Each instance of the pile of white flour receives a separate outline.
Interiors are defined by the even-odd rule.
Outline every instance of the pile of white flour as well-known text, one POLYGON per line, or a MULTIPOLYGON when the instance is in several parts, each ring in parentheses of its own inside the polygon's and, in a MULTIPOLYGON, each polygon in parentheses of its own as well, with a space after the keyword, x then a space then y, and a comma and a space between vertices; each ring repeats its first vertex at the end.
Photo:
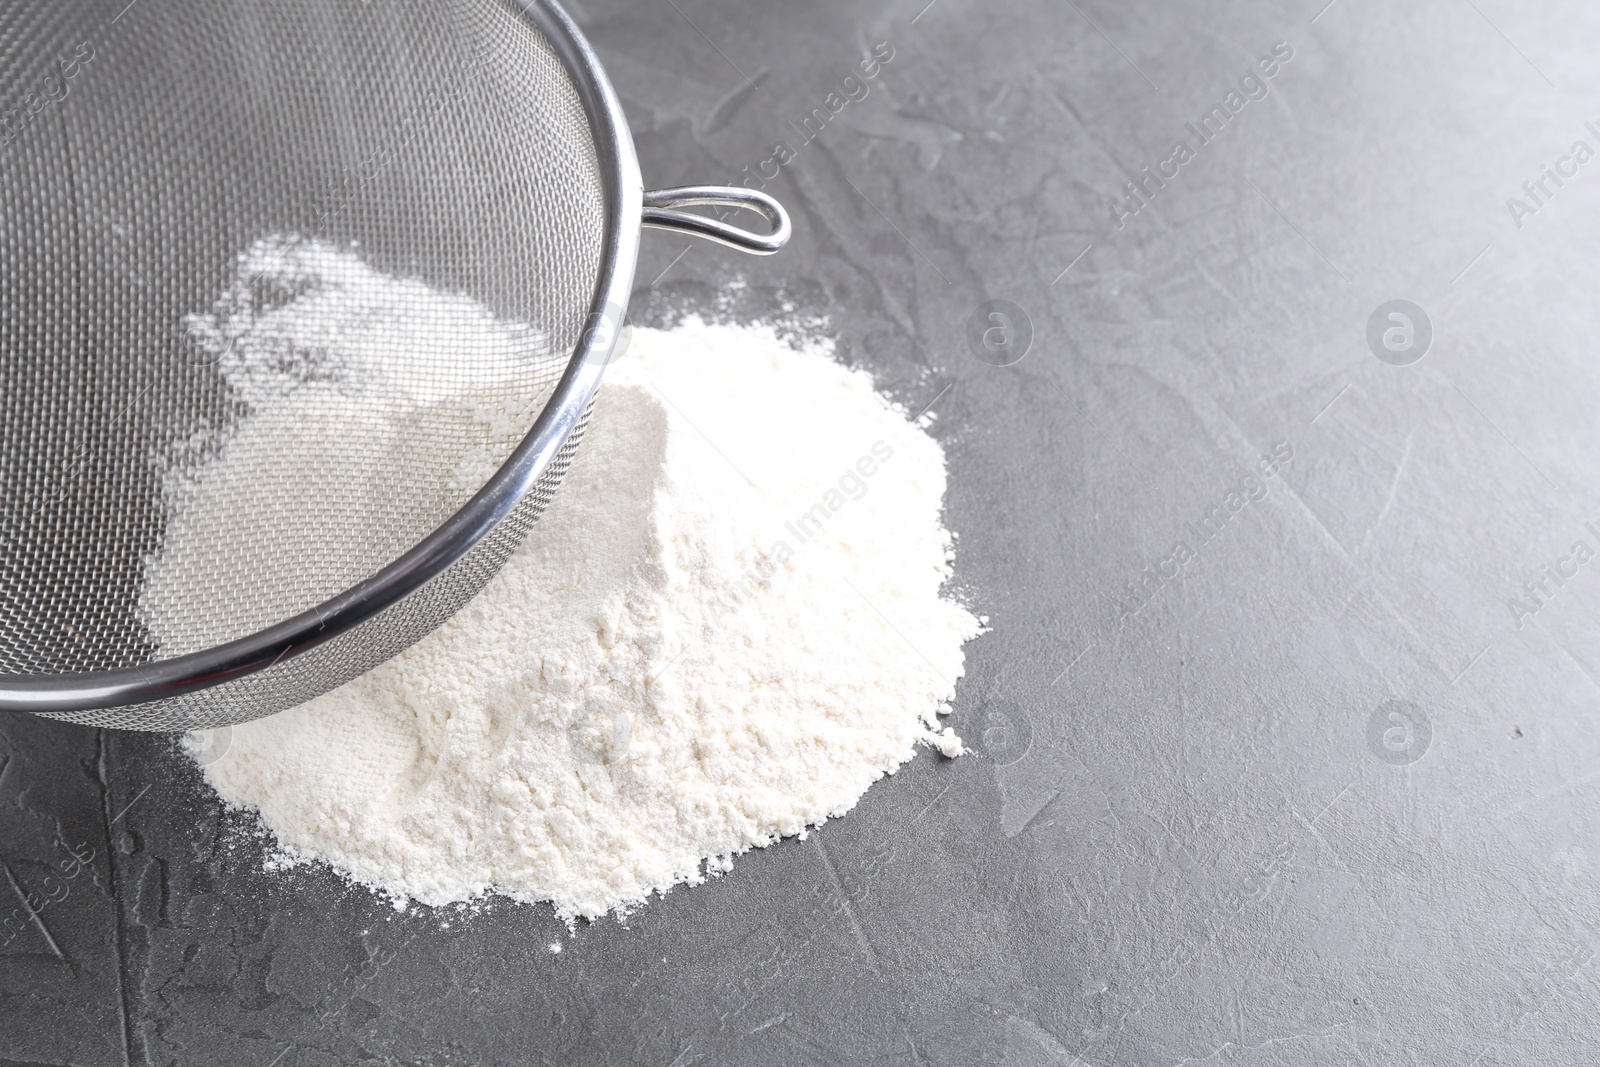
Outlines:
POLYGON ((160 457, 168 519, 159 555, 147 562, 139 609, 152 638, 167 657, 197 651, 290 617, 367 578, 460 508, 511 450, 550 391, 531 386, 529 369, 544 357, 544 338, 525 324, 499 322, 480 302, 371 269, 353 250, 315 240, 274 237, 255 242, 237 259, 235 278, 207 313, 188 316, 187 333, 201 362, 215 365, 240 416, 228 425, 204 427, 160 457))
MULTIPOLYGON (((946 471, 940 446, 875 393, 870 380, 831 361, 824 345, 799 352, 769 330, 690 322, 670 331, 636 330, 625 356, 609 368, 585 440, 557 497, 522 548, 476 600, 438 631, 388 664, 302 707, 233 729, 230 746, 204 773, 226 801, 257 810, 291 860, 317 859, 396 898, 440 904, 497 892, 524 901, 550 900, 562 918, 595 917, 727 867, 733 856, 848 811, 874 780, 904 764, 923 741, 955 756, 962 745, 939 721, 963 669, 962 643, 980 632, 980 620, 940 594, 950 571, 952 537, 939 523, 946 471)), ((208 483, 227 479, 231 448, 219 449, 181 502, 185 521, 203 525, 208 483)), ((374 401, 354 388, 343 391, 353 410, 374 401)), ((234 347, 250 359, 248 337, 234 347)))

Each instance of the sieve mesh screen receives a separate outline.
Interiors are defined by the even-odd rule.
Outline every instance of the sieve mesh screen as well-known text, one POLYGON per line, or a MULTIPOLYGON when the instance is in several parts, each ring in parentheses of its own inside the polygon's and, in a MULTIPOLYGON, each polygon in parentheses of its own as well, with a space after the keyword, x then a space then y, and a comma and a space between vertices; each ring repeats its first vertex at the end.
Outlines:
MULTIPOLYGON (((219 490, 237 494, 239 523, 206 529, 211 563, 154 634, 140 597, 169 532, 173 481, 213 460, 252 415, 253 400, 229 371, 233 343, 219 300, 258 315, 296 297, 261 255, 291 257, 322 247, 349 250, 373 271, 468 299, 526 333, 501 348, 448 344, 450 322, 417 332, 409 351, 394 353, 395 389, 428 388, 406 369, 446 360, 460 376, 495 382, 487 396, 507 423, 486 447, 498 462, 527 431, 565 367, 591 308, 607 225, 600 172, 588 119, 564 66, 538 29, 497 0, 441 5, 275 0, 257 6, 149 0, 73 4, 11 0, 0 37, 0 352, 0 675, 68 674, 132 667, 239 638, 313 607, 370 576, 443 523, 483 484, 486 440, 445 409, 409 411, 407 443, 346 423, 336 448, 248 470, 219 490), (303 507, 260 509, 272 482, 307 485, 303 507), (476 456, 477 482, 448 476, 476 456)), ((201 692, 112 711, 62 713, 75 721, 158 730, 241 721, 283 709, 334 687, 405 648, 468 601, 518 544, 550 498, 578 441, 575 434, 532 493, 465 557, 416 593, 350 631, 270 668, 201 692)))

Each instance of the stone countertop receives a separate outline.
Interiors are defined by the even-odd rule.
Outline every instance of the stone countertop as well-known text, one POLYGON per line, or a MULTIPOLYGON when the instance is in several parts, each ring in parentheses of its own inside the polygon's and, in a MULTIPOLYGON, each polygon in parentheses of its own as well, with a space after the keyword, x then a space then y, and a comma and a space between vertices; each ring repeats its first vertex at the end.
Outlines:
POLYGON ((733 318, 825 319, 841 354, 912 411, 930 410, 951 465, 947 523, 961 534, 954 586, 994 627, 972 646, 951 721, 977 754, 950 762, 926 752, 818 833, 743 857, 725 877, 571 933, 545 909, 494 903, 463 914, 402 913, 320 869, 275 873, 166 737, 89 731, 29 717, 0 720, 0 896, 49 895, 0 954, 0 1064, 764 1064, 1250 1065, 1587 1063, 1600 991, 1600 824, 1600 502, 1586 475, 1600 467, 1600 362, 1593 357, 1600 229, 1600 105, 1600 7, 1501 0, 1176 2, 585 0, 572 6, 624 98, 649 186, 769 177, 796 220, 791 247, 764 261, 647 230, 632 309, 635 322, 663 322, 699 307, 733 318), (874 48, 889 54, 869 81, 844 82, 874 48))

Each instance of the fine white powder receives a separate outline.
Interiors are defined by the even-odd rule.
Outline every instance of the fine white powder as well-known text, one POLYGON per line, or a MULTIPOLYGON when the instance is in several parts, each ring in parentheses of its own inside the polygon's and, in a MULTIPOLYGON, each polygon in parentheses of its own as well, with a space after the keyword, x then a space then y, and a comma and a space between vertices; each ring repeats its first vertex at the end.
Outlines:
MULTIPOLYGON (((690 322, 670 331, 636 330, 625 356, 609 368, 583 444, 558 495, 527 541, 479 597, 433 635, 373 672, 292 711, 234 728, 226 752, 204 771, 226 802, 257 810, 289 861, 318 860, 397 899, 443 905, 496 891, 522 901, 550 901, 562 918, 595 917, 727 868, 733 856, 847 812, 874 781, 905 763, 922 742, 954 757, 962 743, 939 722, 963 669, 963 643, 981 630, 975 616, 940 595, 950 570, 952 536, 939 523, 946 468, 939 445, 874 392, 870 378, 834 363, 823 344, 798 351, 769 330, 690 322)), ((205 463, 176 507, 183 522, 204 526, 209 487, 229 478, 230 446, 205 463)), ((305 308, 307 330, 339 332, 324 310, 305 308)), ((355 413, 375 403, 359 387, 337 392, 355 413)), ((413 307, 464 297, 408 291, 413 307)), ((246 330, 233 349, 247 365, 257 352, 246 330)), ((220 752, 219 737, 195 735, 191 751, 220 752)), ((396 338, 414 343, 404 314, 391 323, 396 338)))
POLYGON ((550 391, 527 385, 544 353, 543 337, 526 325, 500 322, 479 302, 375 271, 351 250, 312 240, 273 237, 256 242, 239 257, 235 279, 207 313, 190 316, 186 324, 203 362, 214 363, 240 416, 224 426, 208 426, 158 456, 169 519, 158 555, 146 562, 139 609, 152 638, 165 656, 185 655, 255 631, 313 606, 366 578, 456 511, 485 482, 531 421, 550 391))

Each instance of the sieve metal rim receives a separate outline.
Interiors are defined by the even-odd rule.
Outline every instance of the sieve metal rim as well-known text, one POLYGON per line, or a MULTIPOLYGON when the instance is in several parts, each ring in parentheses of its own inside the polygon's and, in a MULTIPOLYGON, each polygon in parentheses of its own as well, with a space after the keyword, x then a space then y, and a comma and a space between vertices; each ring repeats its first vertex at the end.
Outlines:
POLYGON ((454 564, 509 514, 540 479, 571 436, 594 397, 617 340, 632 285, 642 225, 692 234, 755 254, 772 254, 787 241, 791 225, 781 205, 768 195, 750 189, 698 186, 645 193, 632 138, 619 100, 594 49, 557 0, 510 0, 510 5, 543 34, 565 68, 588 119, 601 178, 606 223, 597 278, 585 329, 552 396, 512 455, 464 506, 416 545, 369 578, 310 610, 243 638, 180 657, 105 671, 52 675, 0 675, 0 712, 62 713, 123 708, 208 689, 270 667, 348 631, 404 599, 454 564), (757 211, 767 219, 769 232, 762 235, 677 209, 705 203, 757 211))

